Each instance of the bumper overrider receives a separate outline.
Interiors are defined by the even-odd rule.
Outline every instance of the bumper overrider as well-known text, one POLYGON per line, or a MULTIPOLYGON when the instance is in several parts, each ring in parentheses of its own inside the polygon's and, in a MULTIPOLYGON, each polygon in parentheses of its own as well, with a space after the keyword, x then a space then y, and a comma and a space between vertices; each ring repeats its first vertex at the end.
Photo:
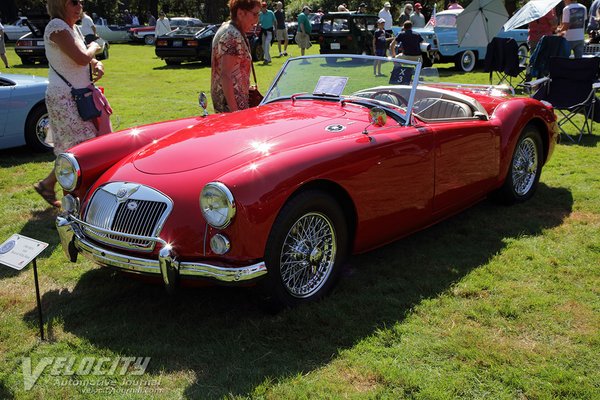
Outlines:
POLYGON ((180 277, 188 277, 212 279, 220 282, 231 283, 251 281, 266 274, 267 270, 264 261, 255 264, 241 267, 225 267, 196 262, 181 262, 177 260, 177 255, 171 246, 161 238, 130 235, 93 226, 68 213, 63 213, 56 218, 56 225, 64 252, 71 262, 75 262, 79 253, 99 264, 130 272, 157 276, 161 276, 168 292, 174 292, 176 288, 180 277), (82 226, 87 226, 103 233, 110 234, 116 234, 134 239, 152 241, 162 245, 157 260, 124 255, 111 250, 106 249, 91 241, 83 233, 82 226))

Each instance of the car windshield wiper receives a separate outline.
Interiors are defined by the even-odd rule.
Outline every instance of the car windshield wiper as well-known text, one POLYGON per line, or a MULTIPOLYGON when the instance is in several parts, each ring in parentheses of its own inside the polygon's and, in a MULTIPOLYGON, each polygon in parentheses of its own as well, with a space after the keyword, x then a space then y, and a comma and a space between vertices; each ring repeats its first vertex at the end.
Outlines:
POLYGON ((340 98, 340 96, 338 95, 333 94, 324 92, 313 92, 312 95, 315 96, 333 98, 340 98))

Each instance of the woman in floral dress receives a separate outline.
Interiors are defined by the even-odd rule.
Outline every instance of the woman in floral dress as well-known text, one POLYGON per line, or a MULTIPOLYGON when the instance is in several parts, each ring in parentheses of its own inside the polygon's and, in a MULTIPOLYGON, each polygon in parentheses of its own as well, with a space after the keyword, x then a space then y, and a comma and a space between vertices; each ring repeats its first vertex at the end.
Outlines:
POLYGON ((262 3, 258 0, 229 0, 229 6, 232 19, 222 24, 215 36, 212 43, 211 95, 215 112, 231 112, 249 108, 249 98, 250 74, 252 59, 246 32, 250 31, 257 22, 262 3))
MULTIPOLYGON (((84 88, 89 86, 92 82, 101 78, 104 73, 103 65, 93 57, 100 47, 97 43, 93 42, 86 46, 83 36, 75 24, 81 17, 83 9, 81 0, 48 0, 47 5, 48 13, 52 19, 45 28, 44 37, 46 56, 49 62, 48 85, 45 98, 49 116, 50 127, 54 143, 54 151, 56 155, 79 143, 97 136, 98 131, 93 121, 83 121, 79 115, 69 87, 57 73, 61 75, 75 88, 84 88)), ((52 206, 59 208, 61 204, 56 198, 54 187, 57 181, 53 169, 47 177, 34 185, 34 189, 52 206)))

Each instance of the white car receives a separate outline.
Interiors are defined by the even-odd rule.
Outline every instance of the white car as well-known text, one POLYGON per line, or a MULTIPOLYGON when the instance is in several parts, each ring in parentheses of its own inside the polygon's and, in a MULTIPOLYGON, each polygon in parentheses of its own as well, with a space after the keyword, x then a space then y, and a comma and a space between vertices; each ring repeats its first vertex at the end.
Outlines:
POLYGON ((131 26, 117 25, 109 25, 106 19, 100 17, 95 23, 97 35, 106 41, 113 43, 124 43, 130 41, 129 31, 132 27, 131 26))
POLYGON ((27 18, 25 17, 19 17, 17 20, 10 24, 5 24, 4 29, 5 39, 8 41, 16 41, 22 36, 30 32, 29 28, 26 24, 27 18))

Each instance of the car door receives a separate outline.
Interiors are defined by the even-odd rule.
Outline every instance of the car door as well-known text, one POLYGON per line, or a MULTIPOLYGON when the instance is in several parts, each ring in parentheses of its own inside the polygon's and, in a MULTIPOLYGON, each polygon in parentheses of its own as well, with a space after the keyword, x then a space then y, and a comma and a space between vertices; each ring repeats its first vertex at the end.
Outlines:
POLYGON ((7 120, 10 109, 10 98, 14 90, 14 85, 9 86, 9 82, 0 78, 0 137, 4 136, 6 129, 7 120))
POLYGON ((370 131, 369 137, 363 136, 356 142, 360 150, 358 158, 350 162, 356 174, 352 178, 348 177, 347 187, 351 193, 355 193, 357 212, 361 221, 356 233, 356 242, 361 244, 360 251, 378 246, 383 242, 391 241, 407 234, 429 223, 432 215, 432 202, 434 194, 434 136, 431 130, 396 125, 370 131))
POLYGON ((479 198, 488 192, 499 174, 499 154, 500 132, 498 126, 492 126, 489 121, 472 120, 430 124, 435 133, 435 182, 434 213, 445 213, 455 209, 459 209, 479 198))

